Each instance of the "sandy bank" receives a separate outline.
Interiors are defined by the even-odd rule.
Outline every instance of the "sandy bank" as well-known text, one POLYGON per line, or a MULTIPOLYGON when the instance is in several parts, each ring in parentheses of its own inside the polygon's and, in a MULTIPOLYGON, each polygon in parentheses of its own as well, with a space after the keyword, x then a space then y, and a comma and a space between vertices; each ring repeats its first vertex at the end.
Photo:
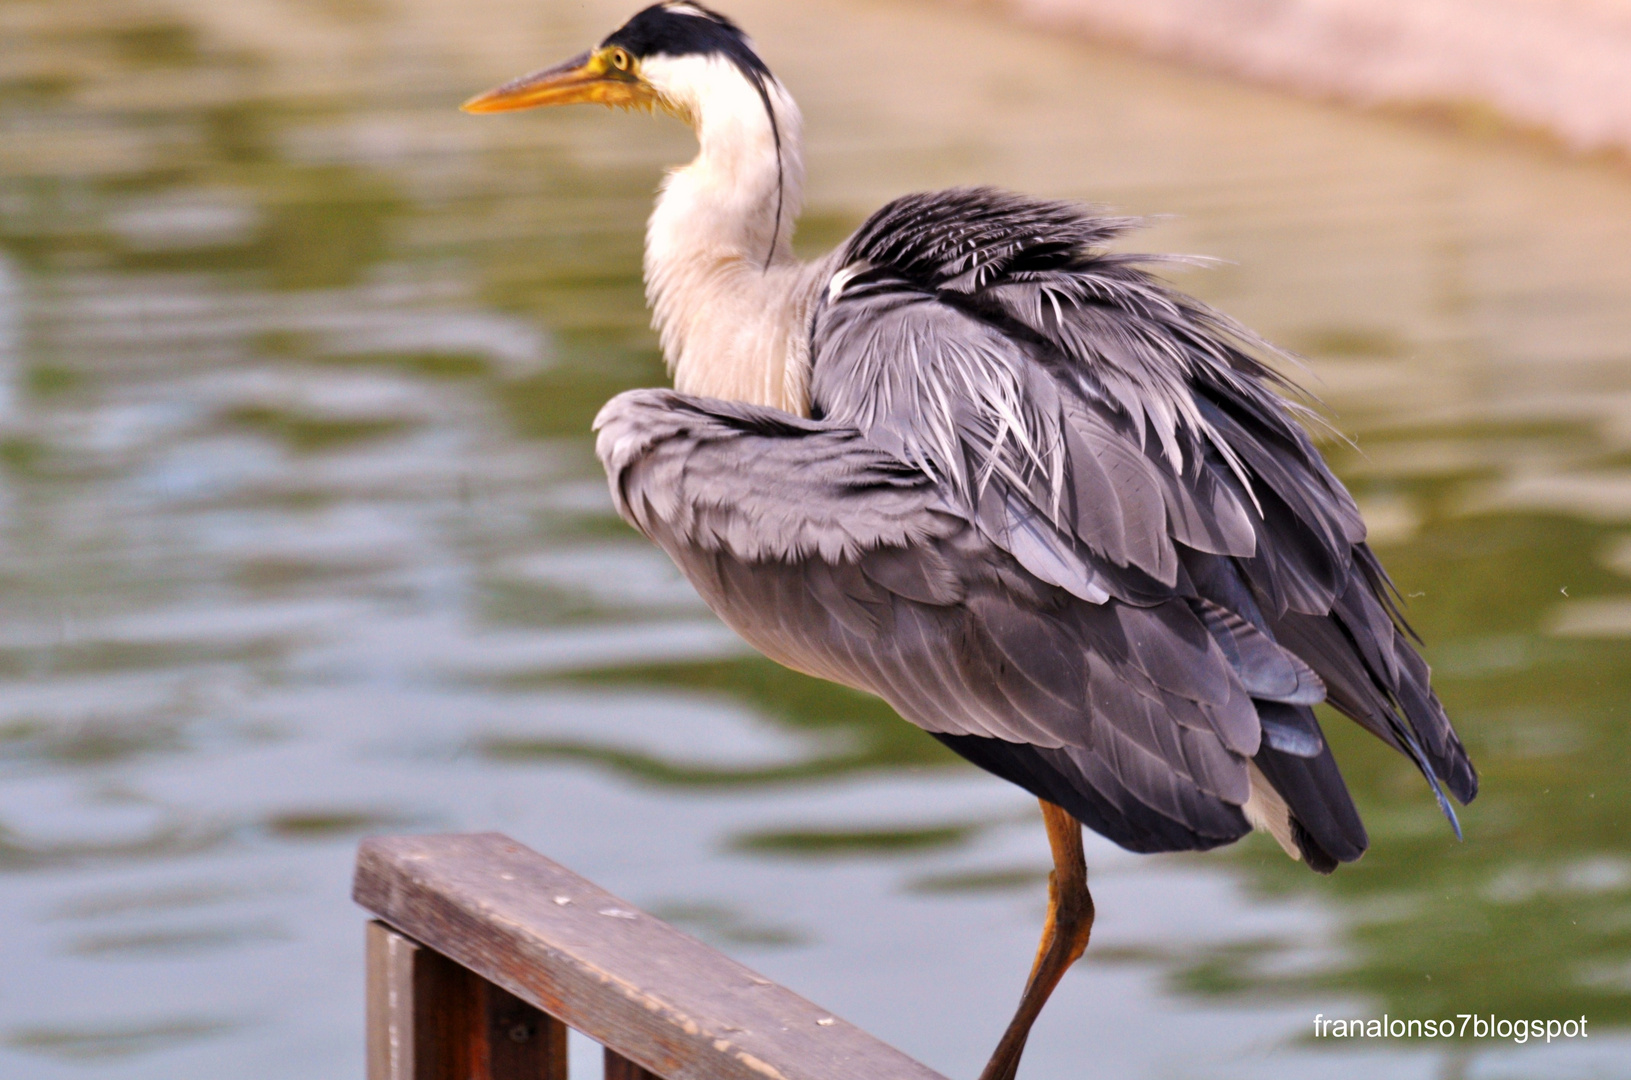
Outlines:
POLYGON ((1550 132, 1573 149, 1631 151, 1631 0, 995 0, 1029 19, 1263 82, 1363 104, 1451 110, 1462 115, 1495 114, 1517 124, 1550 132))

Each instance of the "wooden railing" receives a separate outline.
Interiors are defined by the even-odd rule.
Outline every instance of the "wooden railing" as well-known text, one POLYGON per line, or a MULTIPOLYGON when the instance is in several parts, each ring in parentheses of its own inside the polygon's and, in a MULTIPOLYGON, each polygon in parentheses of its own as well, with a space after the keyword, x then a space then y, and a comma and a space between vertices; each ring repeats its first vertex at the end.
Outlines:
POLYGON ((605 1080, 944 1080, 938 1074, 844 1021, 501 834, 375 838, 362 842, 353 890, 356 901, 379 918, 368 926, 368 1080, 567 1080, 566 1028, 575 1028, 605 1046, 605 1080))

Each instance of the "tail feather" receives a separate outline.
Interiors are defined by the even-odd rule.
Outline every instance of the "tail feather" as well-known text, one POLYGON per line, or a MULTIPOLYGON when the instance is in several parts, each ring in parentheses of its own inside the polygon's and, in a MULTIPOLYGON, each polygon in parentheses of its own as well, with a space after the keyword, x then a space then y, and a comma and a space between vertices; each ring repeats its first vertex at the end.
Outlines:
MULTIPOLYGON (((1328 745, 1312 756, 1301 756, 1278 750, 1265 743, 1254 758, 1254 765, 1284 802, 1290 815, 1292 837, 1304 861, 1317 872, 1330 873, 1338 864, 1357 860, 1368 848, 1368 835, 1328 745)), ((1298 710, 1303 724, 1319 729, 1311 709, 1302 706, 1272 705, 1275 710, 1298 710)))

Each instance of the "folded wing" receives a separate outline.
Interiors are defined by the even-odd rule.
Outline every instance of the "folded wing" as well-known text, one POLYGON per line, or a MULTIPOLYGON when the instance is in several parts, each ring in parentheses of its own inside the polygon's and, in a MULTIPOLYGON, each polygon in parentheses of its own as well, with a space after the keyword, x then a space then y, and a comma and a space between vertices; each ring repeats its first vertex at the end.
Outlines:
POLYGON ((1324 699, 1415 761, 1432 784, 1470 800, 1477 778, 1429 684, 1352 502, 1277 392, 1284 384, 1253 355, 1266 347, 1220 316, 1165 289, 1132 261, 1101 250, 1128 223, 988 190, 909 197, 881 210, 850 242, 812 323, 812 418, 659 390, 621 394, 600 414, 598 446, 621 514, 665 549, 722 617, 765 654, 801 671, 873 692, 968 759, 1058 804, 1121 845, 1144 851, 1215 847, 1261 824, 1317 870, 1359 857, 1368 840, 1310 706, 1324 699))

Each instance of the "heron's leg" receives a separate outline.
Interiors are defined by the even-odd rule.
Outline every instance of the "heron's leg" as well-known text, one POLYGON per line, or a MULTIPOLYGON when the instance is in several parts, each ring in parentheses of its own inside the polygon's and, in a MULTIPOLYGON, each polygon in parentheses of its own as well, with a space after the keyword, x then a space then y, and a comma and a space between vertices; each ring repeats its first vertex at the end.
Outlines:
POLYGON ((1080 823, 1069 813, 1046 800, 1040 801, 1055 866, 1049 877, 1049 902, 1047 916, 1036 960, 1019 1006, 979 1080, 1013 1080, 1030 1030, 1043 1006, 1068 968, 1082 955, 1087 946, 1094 919, 1094 908, 1087 884, 1080 823))

